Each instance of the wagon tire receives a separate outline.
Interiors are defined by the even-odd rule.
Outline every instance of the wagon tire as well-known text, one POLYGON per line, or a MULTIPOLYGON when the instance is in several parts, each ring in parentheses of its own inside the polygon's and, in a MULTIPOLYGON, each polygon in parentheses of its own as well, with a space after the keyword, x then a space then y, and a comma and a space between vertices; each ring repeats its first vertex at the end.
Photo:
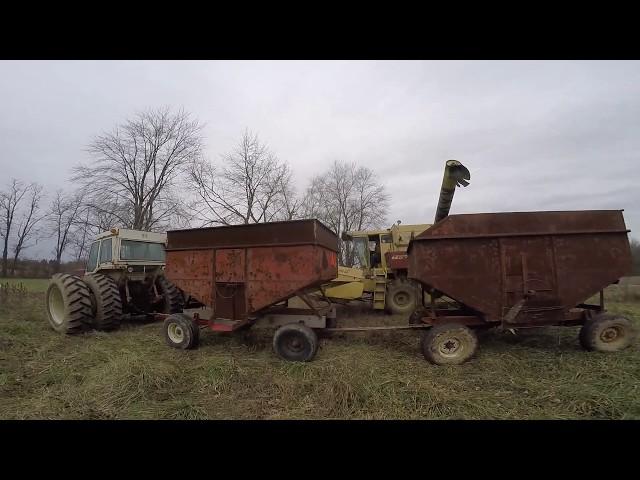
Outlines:
POLYGON ((579 340, 581 345, 585 350, 589 351, 612 352, 619 351, 630 346, 636 336, 636 332, 632 323, 628 318, 619 315, 609 314, 600 314, 586 320, 581 329, 579 335, 579 340))
POLYGON ((123 314, 123 308, 121 295, 117 284, 115 280, 109 276, 97 273, 85 275, 84 280, 90 290, 92 295, 93 325, 97 330, 108 331, 117 330, 120 326, 123 314))
POLYGON ((49 323, 55 331, 71 335, 79 333, 87 329, 92 320, 92 310, 91 295, 88 287, 79 277, 68 274, 55 274, 51 279, 45 295, 45 307, 49 323))
POLYGON ((307 326, 300 324, 287 324, 278 328, 273 337, 273 347, 275 352, 284 360, 306 362, 311 361, 316 355, 318 348, 318 338, 315 332, 307 326))
POLYGON ((186 314, 173 314, 165 319, 163 326, 164 337, 168 345, 174 348, 184 350, 197 348, 199 344, 200 334, 199 326, 186 314))
POLYGON ((421 340, 421 348, 425 359, 431 363, 438 365, 456 365, 461 364, 467 361, 475 354, 478 344, 477 336, 474 331, 463 325, 449 323, 435 326, 424 333, 421 340))
POLYGON ((163 274, 156 278, 156 284, 163 299, 161 313, 172 314, 182 312, 185 303, 183 295, 176 285, 169 281, 163 274))
POLYGON ((386 296, 387 309, 393 314, 405 314, 413 312, 416 308, 418 293, 418 288, 413 282, 403 279, 395 279, 388 286, 386 296))

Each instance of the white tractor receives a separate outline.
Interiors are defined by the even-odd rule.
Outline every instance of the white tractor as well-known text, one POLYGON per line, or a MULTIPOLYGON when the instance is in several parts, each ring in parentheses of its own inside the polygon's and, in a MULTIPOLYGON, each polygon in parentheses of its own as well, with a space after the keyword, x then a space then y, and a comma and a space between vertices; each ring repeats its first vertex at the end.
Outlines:
POLYGON ((155 313, 175 313, 183 311, 184 299, 182 292, 164 277, 166 234, 113 228, 97 236, 91 246, 85 272, 82 277, 65 273, 53 275, 46 293, 46 308, 49 322, 54 330, 68 334, 78 333, 90 328, 107 331, 117 329, 125 316, 133 317, 142 316, 148 318, 155 313))

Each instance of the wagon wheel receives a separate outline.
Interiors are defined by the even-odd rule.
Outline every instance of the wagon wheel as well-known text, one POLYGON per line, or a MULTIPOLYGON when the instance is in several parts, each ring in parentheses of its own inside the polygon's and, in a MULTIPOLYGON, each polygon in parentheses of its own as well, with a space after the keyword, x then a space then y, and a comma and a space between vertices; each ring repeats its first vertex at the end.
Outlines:
POLYGON ((280 327, 275 333, 273 340, 273 347, 276 353, 282 358, 286 360, 307 362, 312 360, 316 354, 318 347, 318 339, 316 334, 313 330, 306 326, 301 324, 288 324, 280 327))
POLYGON ((580 331, 579 338, 581 346, 586 350, 591 351, 612 352, 622 350, 630 345, 635 337, 636 333, 630 320, 622 316, 610 314, 600 314, 586 320, 580 331))
POLYGON ((421 342, 421 346, 423 354, 428 361, 437 365, 455 365, 463 363, 471 358, 477 349, 478 342, 476 334, 470 329, 463 325, 449 323, 433 327, 423 334, 421 342))
POLYGON ((199 339, 200 329, 188 315, 184 314, 173 314, 165 319, 163 326, 165 339, 168 345, 174 348, 181 349, 192 349, 197 347, 199 343, 199 339))

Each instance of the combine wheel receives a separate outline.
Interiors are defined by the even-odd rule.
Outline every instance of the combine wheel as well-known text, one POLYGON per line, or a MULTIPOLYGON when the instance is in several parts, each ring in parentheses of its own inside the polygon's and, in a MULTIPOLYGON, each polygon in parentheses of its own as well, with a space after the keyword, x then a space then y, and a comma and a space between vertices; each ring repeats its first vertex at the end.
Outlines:
POLYGON ((168 345, 174 348, 181 349, 192 349, 197 348, 199 341, 199 337, 200 331, 199 326, 195 324, 189 316, 185 314, 178 313, 167 317, 164 322, 164 333, 165 339, 168 345))
POLYGON ((118 286, 114 279, 108 276, 97 273, 85 275, 84 280, 88 286, 92 293, 94 320, 93 324, 96 329, 107 331, 118 329, 120 325, 123 312, 122 301, 118 286))
POLYGON ((318 339, 316 334, 313 330, 306 326, 301 324, 287 324, 280 327, 275 333, 273 340, 273 347, 275 351, 282 359, 290 361, 299 361, 306 362, 310 361, 315 357, 318 347, 318 339))
POLYGON ((421 346, 424 357, 430 362, 437 365, 455 365, 463 363, 471 358, 477 349, 478 342, 476 334, 470 329, 463 325, 449 323, 436 326, 430 329, 422 335, 421 346))
POLYGON ((182 312, 184 304, 184 299, 181 291, 171 282, 165 277, 161 275, 157 278, 156 282, 159 292, 164 298, 163 307, 162 305, 161 313, 172 314, 182 312))
POLYGON ((632 342, 636 333, 630 320, 622 316, 610 314, 600 314, 586 320, 580 331, 579 338, 581 346, 588 351, 612 352, 621 350, 629 346, 632 342))
POLYGON ((390 312, 394 314, 405 314, 413 312, 416 306, 416 302, 418 294, 418 290, 412 282, 405 279, 395 279, 388 285, 386 296, 386 303, 390 312))
POLYGON ((92 308, 90 291, 85 283, 77 276, 66 274, 55 274, 52 278, 45 294, 47 315, 50 324, 54 330, 61 333, 72 334, 81 333, 91 322, 92 308))

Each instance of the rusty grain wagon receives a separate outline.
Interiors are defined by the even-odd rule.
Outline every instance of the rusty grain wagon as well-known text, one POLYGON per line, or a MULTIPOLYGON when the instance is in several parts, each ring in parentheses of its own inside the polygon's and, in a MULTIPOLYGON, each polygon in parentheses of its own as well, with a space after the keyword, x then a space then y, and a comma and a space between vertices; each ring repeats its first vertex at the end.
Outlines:
POLYGON ((200 327, 209 327, 212 331, 229 332, 261 323, 278 328, 274 337, 274 348, 284 358, 292 360, 309 360, 315 355, 317 348, 317 337, 313 329, 324 328, 335 316, 335 309, 329 301, 318 302, 307 295, 337 276, 338 237, 318 220, 291 221, 168 231, 167 236, 166 274, 188 297, 187 307, 182 314, 174 314, 164 321, 165 337, 169 345, 179 348, 192 348, 198 345, 200 327), (297 296, 307 304, 307 308, 289 308, 286 301, 297 296))
POLYGON ((631 272, 631 253, 622 210, 592 210, 588 211, 566 211, 465 214, 448 216, 414 239, 410 244, 408 276, 418 281, 426 292, 431 293, 431 303, 416 310, 410 320, 412 324, 432 326, 423 336, 422 349, 426 358, 435 363, 461 363, 472 356, 478 344, 474 329, 498 326, 509 329, 557 325, 582 325, 579 338, 583 347, 589 350, 614 351, 628 346, 634 335, 632 324, 627 318, 605 313, 603 289, 631 272), (442 295, 455 300, 445 308, 433 299, 442 295), (600 304, 587 304, 586 300, 599 293, 600 304))

